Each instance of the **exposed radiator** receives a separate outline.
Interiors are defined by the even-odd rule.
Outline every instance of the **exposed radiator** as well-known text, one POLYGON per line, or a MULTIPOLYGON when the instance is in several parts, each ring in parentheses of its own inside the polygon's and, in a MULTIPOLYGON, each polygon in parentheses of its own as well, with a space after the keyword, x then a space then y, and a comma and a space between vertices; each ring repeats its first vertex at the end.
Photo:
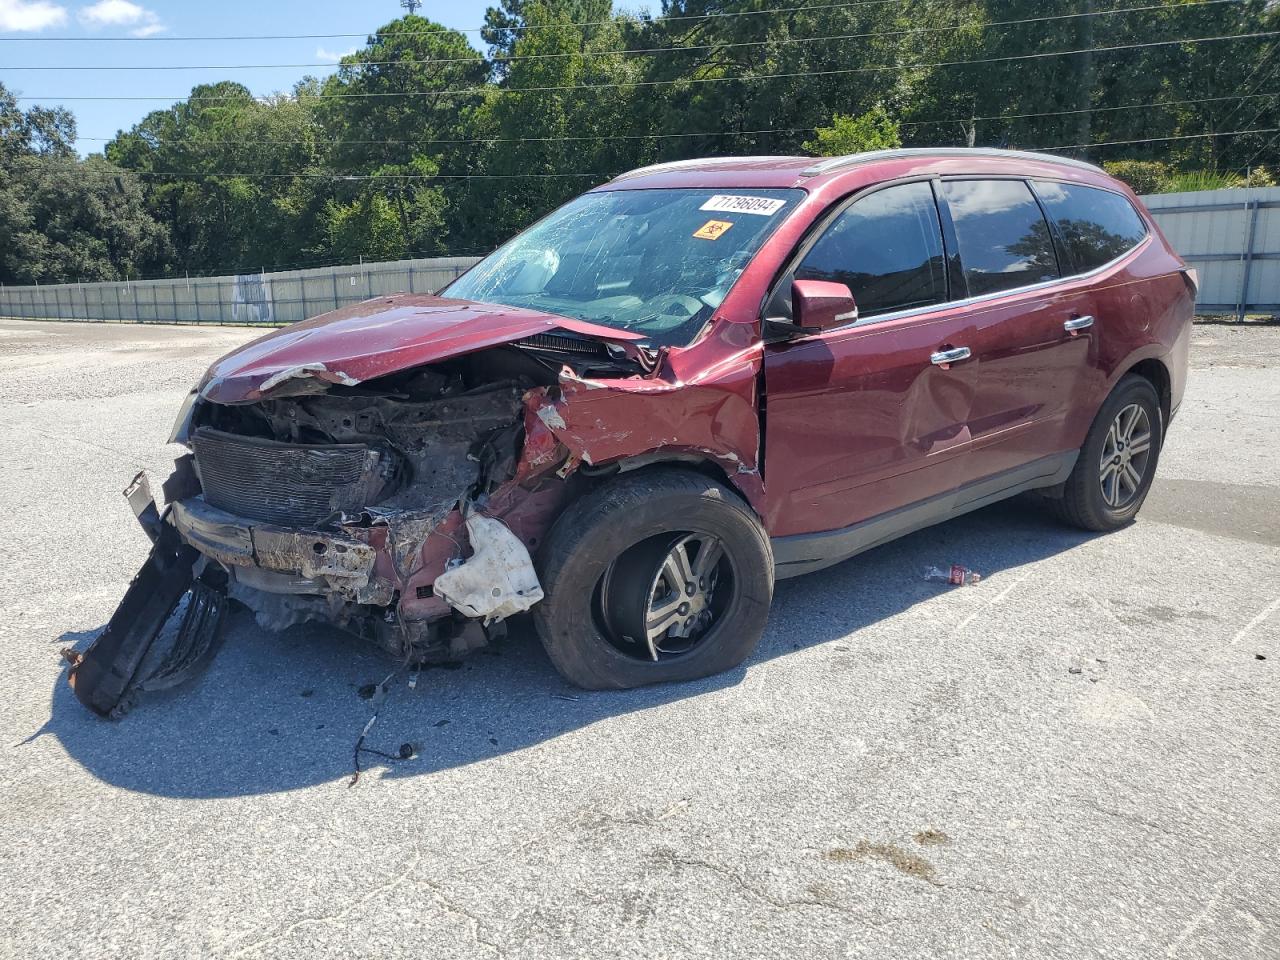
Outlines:
POLYGON ((339 512, 353 512, 376 502, 394 481, 397 465, 391 452, 360 444, 313 445, 284 443, 201 428, 194 433, 191 442, 206 501, 215 507, 242 517, 285 525, 314 525, 339 512))

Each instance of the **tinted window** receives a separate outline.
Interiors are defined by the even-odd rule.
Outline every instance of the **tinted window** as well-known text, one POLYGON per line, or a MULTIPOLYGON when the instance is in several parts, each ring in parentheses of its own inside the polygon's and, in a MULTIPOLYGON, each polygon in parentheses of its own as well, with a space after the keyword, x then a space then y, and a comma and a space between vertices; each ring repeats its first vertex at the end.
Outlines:
POLYGON ((1056 255, 1046 221, 1030 189, 1024 182, 1015 180, 946 181, 942 188, 951 212, 970 296, 977 296, 1058 278, 1059 273, 1056 255))
POLYGON ((912 183, 880 190, 853 203, 837 218, 805 256, 794 278, 824 280, 847 284, 854 295, 861 317, 942 302, 946 299, 945 266, 938 215, 931 188, 928 183, 912 183))
POLYGON ((1138 244, 1146 235, 1146 226, 1128 200, 1119 194, 1084 186, 1051 182, 1036 182, 1036 190, 1050 217, 1055 220, 1064 241, 1067 255, 1077 272, 1086 272, 1114 260, 1138 244))

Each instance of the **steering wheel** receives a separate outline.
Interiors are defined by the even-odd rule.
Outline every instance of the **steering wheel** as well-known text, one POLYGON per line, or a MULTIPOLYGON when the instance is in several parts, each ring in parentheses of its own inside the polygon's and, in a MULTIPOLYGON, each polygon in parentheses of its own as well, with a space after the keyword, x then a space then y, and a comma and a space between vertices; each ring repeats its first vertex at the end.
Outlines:
POLYGON ((650 303, 650 307, 660 316, 681 320, 685 320, 694 315, 703 308, 704 304, 700 300, 687 295, 675 293, 657 295, 650 303))

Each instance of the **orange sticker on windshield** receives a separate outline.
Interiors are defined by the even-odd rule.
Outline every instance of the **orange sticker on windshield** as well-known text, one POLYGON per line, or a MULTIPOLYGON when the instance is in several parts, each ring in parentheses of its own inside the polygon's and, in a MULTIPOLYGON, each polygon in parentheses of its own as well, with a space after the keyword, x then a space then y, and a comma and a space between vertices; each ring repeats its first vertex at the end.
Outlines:
POLYGON ((733 226, 732 222, 717 220, 710 220, 692 234, 693 238, 716 240, 733 226))

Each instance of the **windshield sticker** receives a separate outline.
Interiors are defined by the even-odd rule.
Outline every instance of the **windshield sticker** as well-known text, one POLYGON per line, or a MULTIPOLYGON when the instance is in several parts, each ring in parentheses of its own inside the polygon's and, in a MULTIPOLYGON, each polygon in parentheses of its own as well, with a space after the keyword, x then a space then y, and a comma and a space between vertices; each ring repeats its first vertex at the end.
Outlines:
POLYGON ((703 211, 744 213, 765 216, 773 216, 788 202, 782 199, 733 195, 714 195, 699 208, 703 211))
POLYGON ((732 222, 717 220, 710 220, 691 235, 695 238, 709 240, 716 240, 726 232, 733 226, 732 222))

